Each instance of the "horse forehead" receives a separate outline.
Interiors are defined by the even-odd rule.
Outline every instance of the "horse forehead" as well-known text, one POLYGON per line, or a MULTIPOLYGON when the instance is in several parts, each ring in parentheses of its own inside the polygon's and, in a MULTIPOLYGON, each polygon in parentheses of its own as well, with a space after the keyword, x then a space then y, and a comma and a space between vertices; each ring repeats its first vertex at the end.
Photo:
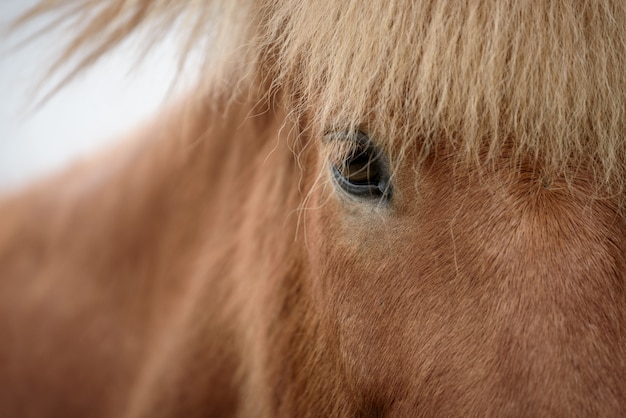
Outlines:
POLYGON ((368 125, 382 143, 416 144, 425 148, 445 143, 459 145, 458 159, 472 158, 483 152, 484 143, 495 156, 511 145, 518 151, 538 156, 552 171, 561 171, 569 165, 575 165, 586 155, 593 155, 594 170, 617 183, 622 183, 624 142, 620 140, 626 132, 626 126, 622 116, 626 93, 620 86, 626 82, 626 75, 618 69, 626 65, 626 47, 622 22, 626 22, 626 9, 618 3, 605 8, 588 5, 555 5, 549 2, 539 2, 532 9, 523 3, 487 2, 466 3, 422 2, 408 6, 386 5, 380 13, 373 13, 373 6, 354 7, 352 2, 343 3, 328 1, 318 11, 306 3, 299 12, 285 12, 295 26, 302 29, 285 40, 283 52, 298 61, 303 72, 296 77, 285 69, 278 70, 280 80, 294 80, 293 87, 314 110, 316 120, 323 128, 339 125, 351 126, 368 125), (308 50, 305 56, 292 51, 291 46, 308 50))

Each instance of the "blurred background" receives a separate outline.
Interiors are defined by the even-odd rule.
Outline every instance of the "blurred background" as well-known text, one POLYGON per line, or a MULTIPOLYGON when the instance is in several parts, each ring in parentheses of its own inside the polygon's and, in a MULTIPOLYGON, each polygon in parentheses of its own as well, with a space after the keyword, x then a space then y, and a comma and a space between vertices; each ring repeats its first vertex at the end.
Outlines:
POLYGON ((153 115, 163 104, 169 95, 176 68, 175 41, 167 39, 138 64, 138 43, 131 40, 102 60, 86 73, 82 74, 41 106, 36 106, 43 94, 51 89, 59 78, 46 78, 46 70, 68 37, 67 33, 51 33, 25 44, 26 40, 52 20, 52 16, 36 20, 17 31, 7 32, 11 22, 35 4, 38 0, 0 0, 0 193, 16 189, 42 176, 60 169, 74 160, 93 153, 153 115), (45 81, 38 89, 39 80, 45 81))

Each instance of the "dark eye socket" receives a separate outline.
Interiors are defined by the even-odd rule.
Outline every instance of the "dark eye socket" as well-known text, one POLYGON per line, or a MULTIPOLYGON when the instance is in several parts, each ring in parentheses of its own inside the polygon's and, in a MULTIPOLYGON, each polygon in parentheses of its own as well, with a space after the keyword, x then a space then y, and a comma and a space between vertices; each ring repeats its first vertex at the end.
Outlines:
POLYGON ((345 155, 338 163, 333 164, 332 171, 336 184, 349 194, 362 198, 368 198, 380 200, 388 200, 391 196, 388 169, 381 152, 375 147, 363 132, 347 133, 332 136, 338 140, 350 141, 349 151, 345 155))

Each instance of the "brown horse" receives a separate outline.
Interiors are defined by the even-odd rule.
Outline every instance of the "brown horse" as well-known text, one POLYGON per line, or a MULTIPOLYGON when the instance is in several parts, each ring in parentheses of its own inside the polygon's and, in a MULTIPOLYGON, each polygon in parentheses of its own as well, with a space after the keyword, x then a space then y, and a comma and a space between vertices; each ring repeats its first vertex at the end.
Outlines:
POLYGON ((626 188, 626 3, 622 1, 480 1, 238 0, 177 2, 162 0, 45 0, 24 20, 58 10, 78 34, 58 62, 81 56, 80 72, 141 27, 160 36, 167 27, 184 35, 183 58, 193 51, 207 51, 197 90, 130 138, 127 146, 5 199, 0 203, 0 407, 1 417, 117 417, 530 416, 626 416, 626 188))

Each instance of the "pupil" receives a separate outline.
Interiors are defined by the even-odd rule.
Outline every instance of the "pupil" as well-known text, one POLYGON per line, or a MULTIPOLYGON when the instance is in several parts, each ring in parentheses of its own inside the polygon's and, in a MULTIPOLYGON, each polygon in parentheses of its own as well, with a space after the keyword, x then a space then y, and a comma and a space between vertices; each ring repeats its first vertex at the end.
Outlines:
POLYGON ((379 173, 371 156, 366 150, 360 150, 358 154, 353 154, 346 162, 344 175, 349 182, 356 185, 374 185, 378 184, 379 178, 379 173))

